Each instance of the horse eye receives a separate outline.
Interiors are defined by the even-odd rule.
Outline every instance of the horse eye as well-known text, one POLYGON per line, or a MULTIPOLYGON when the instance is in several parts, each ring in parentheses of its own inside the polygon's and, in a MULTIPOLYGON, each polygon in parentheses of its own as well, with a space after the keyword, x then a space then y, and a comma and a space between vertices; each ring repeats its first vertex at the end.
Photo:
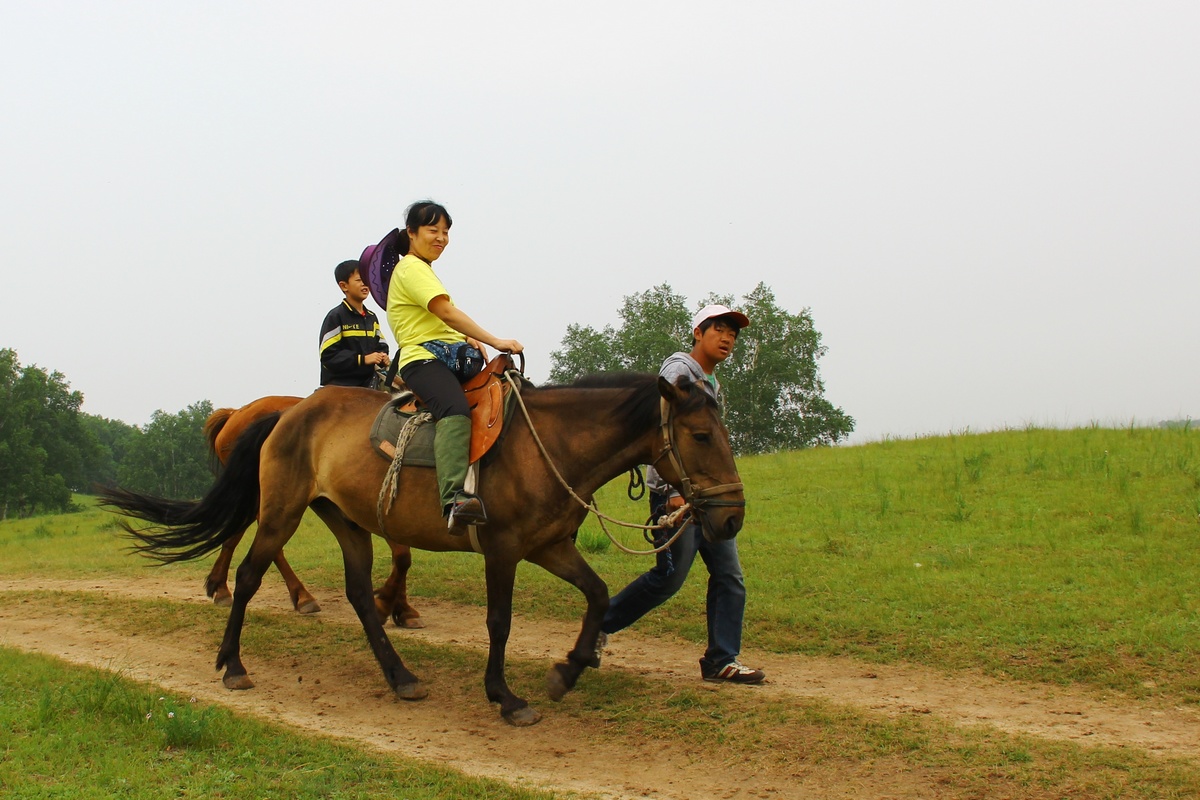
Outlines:
POLYGON ((700 443, 708 443, 711 439, 710 434, 698 432, 693 434, 694 440, 700 443))

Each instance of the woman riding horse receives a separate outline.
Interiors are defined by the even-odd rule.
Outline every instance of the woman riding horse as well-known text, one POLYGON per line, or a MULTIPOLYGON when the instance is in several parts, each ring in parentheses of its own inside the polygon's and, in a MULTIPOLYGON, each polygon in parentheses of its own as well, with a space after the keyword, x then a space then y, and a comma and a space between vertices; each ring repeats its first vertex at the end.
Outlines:
POLYGON ((401 377, 431 413, 435 422, 434 446, 441 511, 450 532, 463 533, 469 525, 484 525, 488 519, 480 497, 463 490, 468 470, 471 432, 470 408, 460 383, 475 374, 463 374, 461 353, 467 346, 479 350, 477 372, 485 360, 481 342, 502 351, 521 353, 524 347, 515 339, 496 338, 455 305, 432 267, 448 245, 452 218, 443 206, 429 201, 411 204, 406 213, 405 229, 401 234, 400 252, 404 254, 393 271, 387 298, 387 318, 399 348, 398 363, 401 377))

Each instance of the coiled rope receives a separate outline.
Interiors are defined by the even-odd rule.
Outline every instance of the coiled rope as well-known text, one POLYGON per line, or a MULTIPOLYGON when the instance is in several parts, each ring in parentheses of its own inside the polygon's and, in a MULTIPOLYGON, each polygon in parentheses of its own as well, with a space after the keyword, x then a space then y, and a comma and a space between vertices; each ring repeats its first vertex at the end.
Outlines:
POLYGON ((405 450, 421 424, 432 420, 432 415, 429 411, 425 410, 412 415, 405 423, 397 437, 395 445, 395 454, 384 479, 377 502, 377 520, 380 527, 380 532, 386 539, 385 518, 390 511, 398 490, 398 477, 403 464, 403 457, 405 450))

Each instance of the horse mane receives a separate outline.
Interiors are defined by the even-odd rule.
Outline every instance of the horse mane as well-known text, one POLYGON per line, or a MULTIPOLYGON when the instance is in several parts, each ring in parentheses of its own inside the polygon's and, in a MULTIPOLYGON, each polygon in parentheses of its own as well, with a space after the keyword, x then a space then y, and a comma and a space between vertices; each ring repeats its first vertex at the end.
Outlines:
MULTIPOLYGON (((613 408, 614 415, 636 428, 640 428, 657 425, 660 420, 660 394, 657 375, 650 373, 620 371, 587 374, 568 384, 544 385, 538 390, 557 389, 620 389, 627 390, 613 408)), ((695 389, 695 384, 682 377, 677 385, 688 394, 679 407, 679 411, 688 412, 706 403, 716 407, 716 400, 706 391, 695 389)))

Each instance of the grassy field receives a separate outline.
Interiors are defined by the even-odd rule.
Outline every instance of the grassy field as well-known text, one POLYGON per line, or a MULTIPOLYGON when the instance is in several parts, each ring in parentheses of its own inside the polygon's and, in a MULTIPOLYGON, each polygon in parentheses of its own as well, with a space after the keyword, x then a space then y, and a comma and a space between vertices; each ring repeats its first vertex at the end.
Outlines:
MULTIPOLYGON (((947 669, 978 668, 993 674, 1143 693, 1167 693, 1186 703, 1200 703, 1200 676, 1194 668, 1200 622, 1200 435, 1192 429, 1086 429, 1063 431, 1037 429, 893 441, 848 448, 826 448, 741 459, 739 465, 747 490, 747 522, 738 540, 749 595, 745 649, 807 654, 843 654, 881 662, 900 659, 947 669)), ((151 563, 126 553, 113 516, 91 506, 81 513, 0 523, 0 574, 70 577, 138 572, 151 563)), ((415 553, 410 593, 483 605, 482 560, 473 555, 415 553)), ((288 547, 289 558, 305 581, 341 585, 342 559, 331 534, 310 513, 288 547)), ((582 607, 577 591, 535 567, 522 565, 515 606, 528 613, 574 619, 582 607)), ((620 553, 591 520, 580 531, 581 548, 614 592, 650 565, 649 559, 620 553)), ((706 636, 702 614, 656 614, 638 622, 644 633, 670 632, 698 642, 706 636)), ((645 521, 645 504, 628 501, 623 478, 606 487, 598 499, 604 512, 635 522, 645 521)), ((701 570, 671 603, 702 608, 705 587, 701 570)), ((176 571, 200 582, 210 562, 153 568, 176 571)), ((638 531, 609 528, 629 546, 644 546, 638 531)), ((389 567, 378 544, 377 571, 380 581, 389 567)))
POLYGON ((0 646, 0 726, 3 758, 0 762, 0 794, 11 800, 22 798, 211 798, 286 797, 371 798, 394 796, 398 787, 406 798, 429 800, 470 797, 515 800, 546 800, 551 794, 515 789, 499 782, 468 778, 456 772, 416 762, 387 758, 326 738, 300 735, 154 688, 129 681, 121 675, 65 665, 51 658, 22 654, 0 646))
MULTIPOLYGON (((1200 679, 1195 668, 1200 620, 1200 459, 1194 430, 1088 428, 1070 431, 1026 430, 927 438, 754 457, 739 462, 748 495, 747 524, 738 540, 749 592, 744 656, 751 663, 755 652, 843 655, 879 663, 910 661, 951 672, 966 670, 1101 691, 1116 689, 1133 696, 1192 706, 1200 704, 1200 679)), ((1055 744, 949 731, 931 723, 887 723, 816 704, 777 708, 744 708, 750 700, 673 692, 655 700, 654 690, 620 684, 634 678, 603 673, 573 700, 581 711, 620 720, 630 736, 687 738, 690 726, 714 715, 743 724, 749 737, 757 714, 780 718, 813 733, 807 746, 872 758, 898 755, 925 768, 946 768, 971 785, 975 770, 986 777, 990 764, 1005 763, 1017 778, 1062 788, 1063 796, 1187 796, 1200 789, 1198 769, 1055 744), (621 696, 649 697, 637 716, 620 713, 621 696), (1105 791, 1069 792, 1076 771, 1105 791)), ((92 507, 76 514, 0 523, 0 577, 78 577, 137 573, 147 562, 124 553, 112 517, 92 507)), ((482 560, 475 556, 415 553, 411 594, 482 605, 482 560)), ((341 559, 331 535, 311 516, 289 546, 289 558, 305 580, 316 585, 340 585, 341 559)), ((516 607, 525 615, 577 620, 583 604, 574 589, 530 566, 519 574, 516 607)), ((702 565, 666 613, 652 614, 637 624, 640 632, 704 640, 702 565)), ((590 521, 579 534, 589 560, 614 591, 649 565, 647 560, 619 553, 590 521)), ((624 499, 624 480, 604 490, 599 503, 607 513, 641 522, 645 505, 624 499)), ((209 563, 160 567, 199 587, 209 563)), ((44 720, 40 698, 22 712, 44 720)), ((639 544, 639 532, 618 533, 627 545, 639 544)), ((223 619, 216 611, 209 624, 217 631, 223 619)), ((382 579, 387 567, 380 554, 376 570, 382 579)), ((794 744, 767 742, 781 752, 794 744)))

